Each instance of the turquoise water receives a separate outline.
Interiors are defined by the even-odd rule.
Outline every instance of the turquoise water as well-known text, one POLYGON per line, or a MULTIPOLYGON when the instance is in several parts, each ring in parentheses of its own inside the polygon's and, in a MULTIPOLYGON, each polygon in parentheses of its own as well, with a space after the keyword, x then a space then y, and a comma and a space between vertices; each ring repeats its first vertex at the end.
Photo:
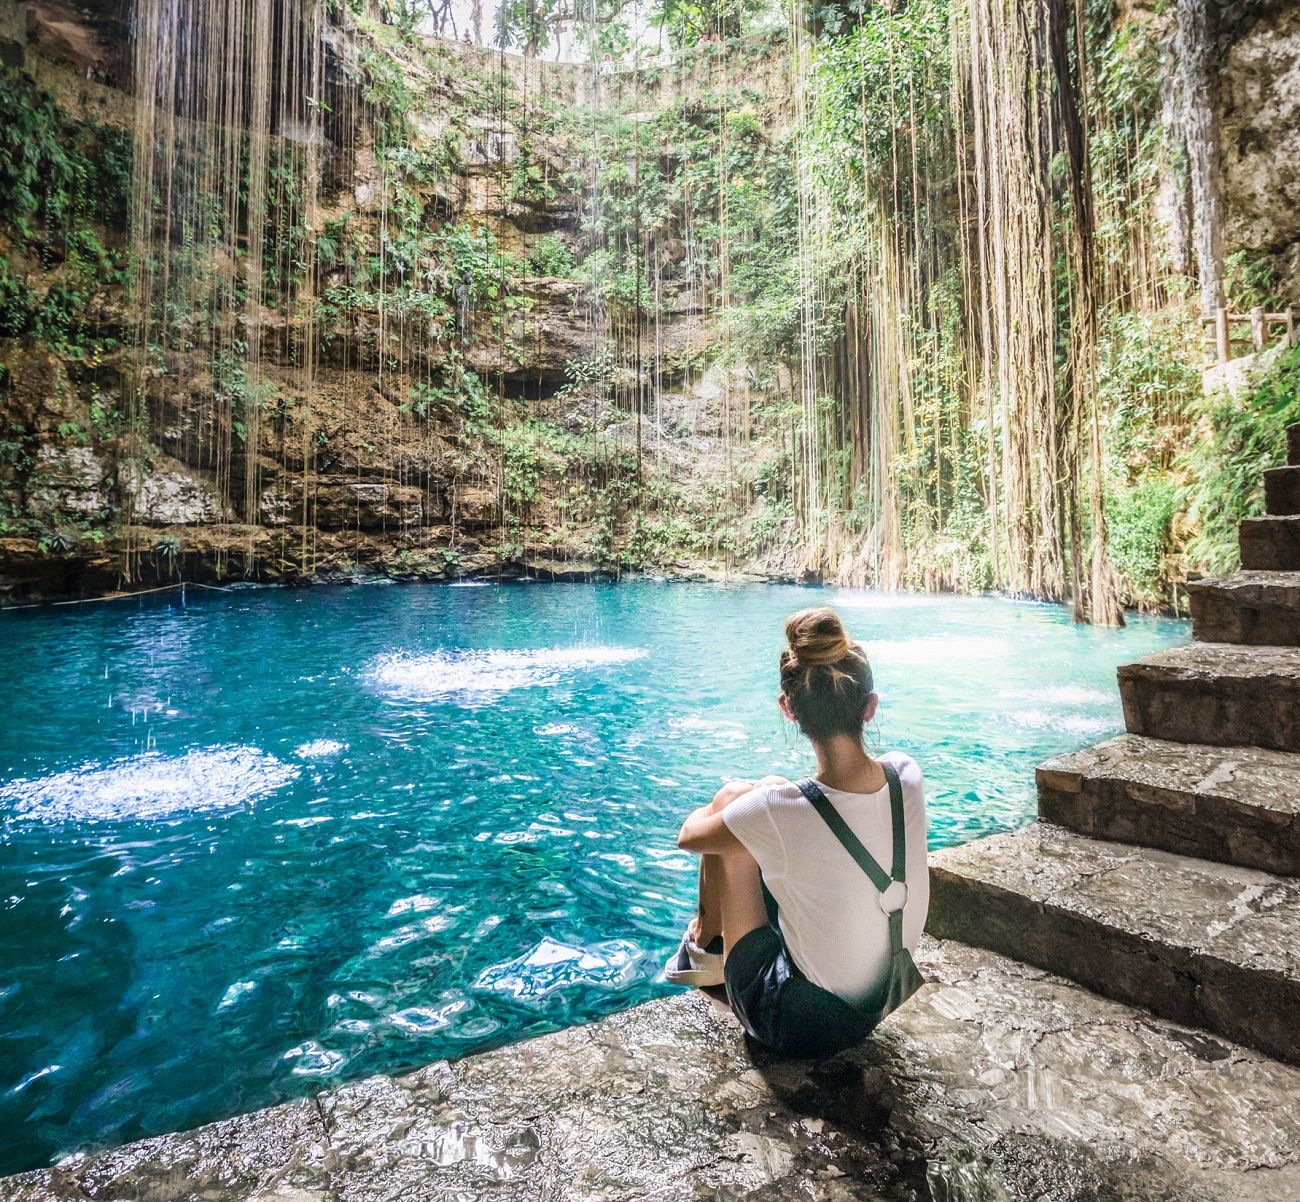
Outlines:
POLYGON ((680 818, 730 776, 802 772, 808 755, 775 713, 775 664, 783 616, 807 604, 836 603, 872 655, 883 708, 871 741, 911 752, 928 773, 932 847, 1019 825, 1032 814, 1033 766, 1046 755, 1104 737, 1120 727, 1115 665, 1188 638, 1184 623, 1139 619, 1121 633, 1074 627, 1060 608, 987 599, 901 597, 853 591, 626 583, 612 586, 359 587, 306 591, 250 590, 154 603, 118 603, 0 615, 0 834, 0 1172, 17 1171, 79 1148, 188 1126, 314 1090, 331 1081, 404 1068, 592 1018, 656 994, 659 965, 691 909, 695 863, 673 846, 680 818))

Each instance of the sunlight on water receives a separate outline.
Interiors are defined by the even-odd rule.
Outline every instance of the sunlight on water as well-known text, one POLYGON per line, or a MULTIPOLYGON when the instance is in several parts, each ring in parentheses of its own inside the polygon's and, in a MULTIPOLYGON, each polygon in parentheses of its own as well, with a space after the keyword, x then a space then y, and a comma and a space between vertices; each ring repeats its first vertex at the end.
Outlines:
POLYGON ((810 604, 835 603, 871 655, 882 708, 868 742, 911 752, 926 774, 932 847, 1018 826, 1033 814, 1034 766, 1047 756, 1120 729, 1115 665, 1187 638, 1185 625, 1137 618, 1122 632, 1074 627, 1064 609, 981 598, 919 597, 794 587, 724 587, 623 582, 617 586, 439 587, 266 590, 0 615, 0 719, 0 1172, 18 1170, 84 1146, 189 1126, 373 1073, 392 1072, 599 1016, 663 992, 658 972, 691 910, 697 861, 674 846, 681 818, 730 778, 806 772, 808 749, 776 712, 777 664, 784 616, 810 604))
POLYGON ((1014 665, 1017 654, 1015 646, 1007 640, 974 636, 944 635, 933 635, 894 642, 867 641, 867 651, 875 664, 912 668, 930 668, 937 665, 950 666, 956 663, 971 665, 983 664, 992 667, 1014 665))
POLYGON ((381 657, 366 675, 378 688, 408 700, 430 700, 458 694, 496 694, 512 690, 554 684, 566 673, 625 663, 643 656, 645 651, 611 647, 555 648, 526 651, 507 650, 439 652, 422 656, 393 655, 381 657))
POLYGON ((505 964, 486 969, 475 982, 475 987, 505 995, 517 1002, 536 1006, 558 991, 587 986, 616 990, 625 988, 635 979, 636 971, 644 959, 644 952, 634 944, 624 941, 613 941, 589 947, 573 946, 547 938, 523 955, 505 964))

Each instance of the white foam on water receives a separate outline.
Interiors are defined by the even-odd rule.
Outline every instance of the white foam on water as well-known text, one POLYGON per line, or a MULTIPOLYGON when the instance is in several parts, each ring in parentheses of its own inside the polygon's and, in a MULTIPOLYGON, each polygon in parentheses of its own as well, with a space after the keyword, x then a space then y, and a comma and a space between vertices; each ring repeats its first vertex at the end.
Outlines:
POLYGON ((1008 717, 1013 723, 1030 728, 1060 731, 1073 735, 1086 736, 1102 733, 1113 733, 1119 724, 1111 718, 1073 715, 1036 710, 1009 713, 1008 717))
POLYGON ((50 823, 161 819, 249 804, 271 795, 296 779, 301 770, 251 746, 219 746, 193 750, 179 756, 150 752, 31 779, 19 779, 0 785, 0 813, 7 809, 11 817, 50 823))
POLYGON ((255 990, 257 983, 253 980, 242 980, 234 983, 228 987, 218 1004, 218 1010, 226 1009, 236 1004, 242 997, 246 996, 255 990))
POLYGON ((304 743, 295 748, 294 755, 302 759, 315 759, 332 757, 341 753, 347 749, 347 744, 332 739, 316 739, 304 743))
POLYGON ((420 1035, 450 1029, 461 1015, 473 1009, 474 1003, 467 998, 459 998, 445 1003, 440 1006, 411 1006, 395 1012, 388 1018, 392 1025, 411 1034, 420 1035))
POLYGON ((442 898, 423 894, 416 894, 393 901, 386 914, 386 917, 396 917, 402 915, 424 913, 434 910, 443 904, 442 898))
POLYGON ((282 1055, 281 1061, 292 1062, 291 1074, 301 1076, 325 1076, 331 1074, 342 1066, 346 1059, 343 1053, 326 1048, 315 1040, 309 1040, 289 1050, 282 1055))
POLYGON ((610 646, 580 646, 525 650, 471 650, 439 651, 424 655, 392 654, 379 657, 366 673, 369 680, 381 690, 406 700, 425 701, 460 695, 490 697, 515 689, 554 684, 567 674, 630 662, 645 657, 645 650, 610 646))
POLYGON ((535 726, 534 731, 537 735, 545 737, 574 736, 582 733, 579 727, 570 723, 551 723, 535 726))
POLYGON ((1065 705, 1087 705, 1096 704, 1111 705, 1116 699, 1115 695, 1079 685, 1062 685, 1047 688, 1037 695, 1052 704, 1065 705))
POLYGON ((19 1094, 35 1081, 54 1073, 58 1072, 62 1069, 62 1065, 58 1063, 53 1063, 30 1073, 24 1077, 7 1092, 12 1095, 19 1094))

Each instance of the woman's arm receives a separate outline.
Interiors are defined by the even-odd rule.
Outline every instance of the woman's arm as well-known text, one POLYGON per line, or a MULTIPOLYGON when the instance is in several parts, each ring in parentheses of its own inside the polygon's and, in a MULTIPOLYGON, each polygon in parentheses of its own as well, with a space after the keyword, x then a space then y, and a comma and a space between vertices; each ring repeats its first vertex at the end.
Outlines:
POLYGON ((725 824, 721 813, 730 802, 756 788, 789 782, 780 777, 768 776, 757 782, 743 781, 730 782, 721 788, 710 803, 695 810, 685 820, 678 837, 678 848, 698 854, 723 854, 744 850, 744 846, 725 824))
POLYGON ((724 854, 740 850, 744 847, 725 824, 720 808, 715 810, 713 805, 706 805, 692 812, 685 821, 678 836, 678 848, 698 854, 724 854))

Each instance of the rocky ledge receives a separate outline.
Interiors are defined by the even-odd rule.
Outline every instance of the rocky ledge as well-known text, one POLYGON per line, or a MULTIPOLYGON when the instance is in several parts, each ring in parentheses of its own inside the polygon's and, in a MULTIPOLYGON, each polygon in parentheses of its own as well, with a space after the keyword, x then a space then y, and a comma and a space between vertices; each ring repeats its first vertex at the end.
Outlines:
POLYGON ((1300 1073, 1221 1040, 1096 997, 1067 982, 985 951, 927 940, 918 959, 931 983, 861 1049, 820 1064, 751 1059, 730 1016, 699 995, 664 998, 597 1023, 395 1079, 378 1077, 186 1133, 164 1136, 0 1182, 4 1202, 83 1202, 87 1199, 188 1202, 462 1199, 776 1199, 986 1202, 1280 1202, 1300 1196, 1300 1073))
POLYGON ((611 560, 585 557, 560 543, 505 549, 466 535, 452 542, 445 529, 405 545, 365 531, 325 532, 298 527, 275 531, 251 525, 184 530, 184 540, 165 529, 127 528, 120 535, 84 549, 58 553, 29 538, 0 537, 0 608, 117 597, 187 584, 214 587, 251 584, 300 586, 384 581, 405 583, 465 580, 575 582, 606 582, 638 576, 670 581, 722 583, 813 582, 813 575, 784 574, 765 565, 686 559, 670 560, 632 571, 611 560), (131 579, 124 578, 123 564, 132 560, 131 579))

